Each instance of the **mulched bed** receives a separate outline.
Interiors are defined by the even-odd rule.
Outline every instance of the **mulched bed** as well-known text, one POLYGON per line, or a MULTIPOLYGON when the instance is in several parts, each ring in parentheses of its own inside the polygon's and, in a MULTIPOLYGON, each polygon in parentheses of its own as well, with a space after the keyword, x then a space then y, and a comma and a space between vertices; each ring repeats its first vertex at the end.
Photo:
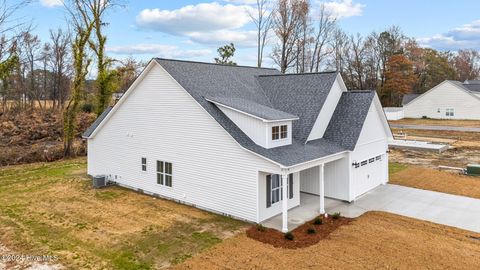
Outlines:
POLYGON ((342 217, 335 219, 330 216, 327 217, 319 216, 323 221, 321 225, 314 224, 314 219, 298 227, 291 232, 295 238, 292 240, 285 239, 285 234, 277 230, 257 225, 253 225, 248 229, 246 233, 248 237, 261 242, 269 244, 277 248, 285 248, 292 249, 308 247, 317 243, 321 240, 327 238, 333 231, 342 226, 347 225, 355 219, 342 217), (315 233, 307 233, 312 227, 315 231, 315 233))

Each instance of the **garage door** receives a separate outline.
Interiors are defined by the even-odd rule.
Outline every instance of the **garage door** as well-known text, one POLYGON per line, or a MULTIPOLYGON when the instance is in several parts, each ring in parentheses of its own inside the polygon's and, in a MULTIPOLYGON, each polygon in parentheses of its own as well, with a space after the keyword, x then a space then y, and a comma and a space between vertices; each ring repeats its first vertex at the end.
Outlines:
POLYGON ((354 179, 354 184, 353 182, 355 197, 357 197, 365 193, 376 187, 382 183, 384 179, 384 173, 385 155, 379 155, 361 161, 356 164, 353 169, 354 179))

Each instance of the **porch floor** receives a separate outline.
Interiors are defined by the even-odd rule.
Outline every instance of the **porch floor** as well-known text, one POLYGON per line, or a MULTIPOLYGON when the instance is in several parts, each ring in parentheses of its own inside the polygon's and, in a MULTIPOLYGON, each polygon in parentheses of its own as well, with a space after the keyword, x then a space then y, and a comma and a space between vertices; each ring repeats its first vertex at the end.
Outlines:
MULTIPOLYGON (((292 230, 298 227, 308 221, 313 219, 319 215, 319 196, 311 194, 305 193, 300 193, 300 205, 288 211, 288 229, 292 230)), ((349 205, 349 203, 338 200, 333 199, 325 198, 325 211, 330 214, 334 212, 342 206, 349 205)), ((281 230, 282 224, 282 213, 261 223, 267 227, 279 230, 281 230)))

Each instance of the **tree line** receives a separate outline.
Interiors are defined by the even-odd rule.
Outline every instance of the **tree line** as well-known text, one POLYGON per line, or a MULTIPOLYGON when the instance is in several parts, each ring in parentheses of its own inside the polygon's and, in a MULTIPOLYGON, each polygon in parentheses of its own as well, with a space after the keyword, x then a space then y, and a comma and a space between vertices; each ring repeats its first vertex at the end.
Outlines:
MULTIPOLYGON (((422 93, 446 79, 463 80, 479 78, 479 52, 472 50, 461 50, 457 52, 440 51, 420 47, 414 39, 406 36, 399 27, 395 26, 365 36, 348 34, 340 28, 335 17, 321 4, 312 4, 317 2, 305 0, 257 0, 255 11, 250 14, 257 33, 257 66, 261 67, 268 56, 282 73, 320 72, 327 70, 335 70, 341 73, 348 89, 371 89, 377 91, 384 106, 399 106, 403 95, 409 93, 422 93)), ((15 15, 18 10, 28 4, 31 0, 19 0, 14 3, 8 0, 0 0, 0 87, 1 113, 13 112, 37 107, 42 110, 55 110, 63 114, 65 156, 71 155, 72 142, 76 129, 74 120, 79 111, 92 111, 99 115, 111 102, 112 93, 125 91, 146 64, 131 58, 122 61, 106 56, 105 48, 108 40, 103 30, 109 25, 105 18, 110 11, 121 6, 121 0, 63 0, 68 28, 51 29, 48 40, 42 40, 34 33, 34 27, 26 21, 19 20, 15 15)), ((218 49, 220 56, 214 60, 221 64, 236 64, 231 59, 235 51, 235 46, 230 44, 218 49)))
POLYGON ((324 4, 311 4, 317 2, 305 0, 256 0, 256 11, 250 15, 256 27, 257 37, 257 66, 261 67, 264 61, 267 45, 273 48, 269 55, 282 73, 318 72, 328 70, 335 70, 340 72, 348 89, 362 89, 376 90, 384 106, 400 106, 403 95, 410 93, 422 93, 430 89, 444 80, 455 80, 464 81, 478 78, 480 74, 480 55, 478 51, 471 49, 461 50, 457 52, 443 51, 420 47, 414 38, 406 36, 398 26, 392 26, 382 31, 375 31, 366 36, 358 34, 349 35, 339 27, 336 17, 327 10, 324 4))

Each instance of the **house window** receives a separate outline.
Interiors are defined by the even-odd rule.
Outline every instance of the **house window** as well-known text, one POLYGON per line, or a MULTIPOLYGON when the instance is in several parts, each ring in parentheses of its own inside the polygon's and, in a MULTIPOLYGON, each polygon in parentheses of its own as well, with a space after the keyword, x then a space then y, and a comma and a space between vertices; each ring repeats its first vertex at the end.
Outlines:
POLYGON ((370 158, 369 161, 369 163, 373 163, 375 160, 375 158, 370 158))
POLYGON ((279 138, 279 126, 276 126, 272 127, 272 140, 278 140, 279 138))
POLYGON ((144 157, 142 157, 141 160, 141 167, 142 171, 147 171, 147 159, 144 157))
POLYGON ((281 139, 283 139, 287 138, 288 132, 288 126, 286 125, 282 125, 281 127, 281 131, 280 135, 281 139))
POLYGON ((272 129, 272 140, 284 139, 288 137, 288 127, 287 125, 284 125, 280 126, 273 126, 272 129))
POLYGON ((449 117, 453 117, 454 115, 454 109, 452 108, 447 108, 446 111, 446 116, 449 117))
POLYGON ((271 191, 271 204, 273 204, 278 202, 281 200, 282 200, 283 195, 282 192, 282 184, 281 177, 278 175, 274 175, 272 176, 271 191))
MULTIPOLYGON (((282 180, 280 175, 276 174, 277 175, 267 175, 267 208, 283 199, 283 187, 282 180)), ((288 198, 291 199, 293 198, 293 174, 289 174, 288 176, 287 183, 287 188, 288 198)))
POLYGON ((157 161, 157 184, 166 186, 171 187, 172 185, 172 175, 173 177, 172 170, 172 163, 168 162, 161 161, 157 161))
POLYGON ((361 162, 361 166, 364 166, 368 164, 368 162, 369 161, 365 160, 361 162))
POLYGON ((376 159, 377 161, 381 160, 381 155, 380 155, 376 157, 376 159))
POLYGON ((440 113, 441 111, 441 109, 439 107, 437 110, 437 113, 440 113))

